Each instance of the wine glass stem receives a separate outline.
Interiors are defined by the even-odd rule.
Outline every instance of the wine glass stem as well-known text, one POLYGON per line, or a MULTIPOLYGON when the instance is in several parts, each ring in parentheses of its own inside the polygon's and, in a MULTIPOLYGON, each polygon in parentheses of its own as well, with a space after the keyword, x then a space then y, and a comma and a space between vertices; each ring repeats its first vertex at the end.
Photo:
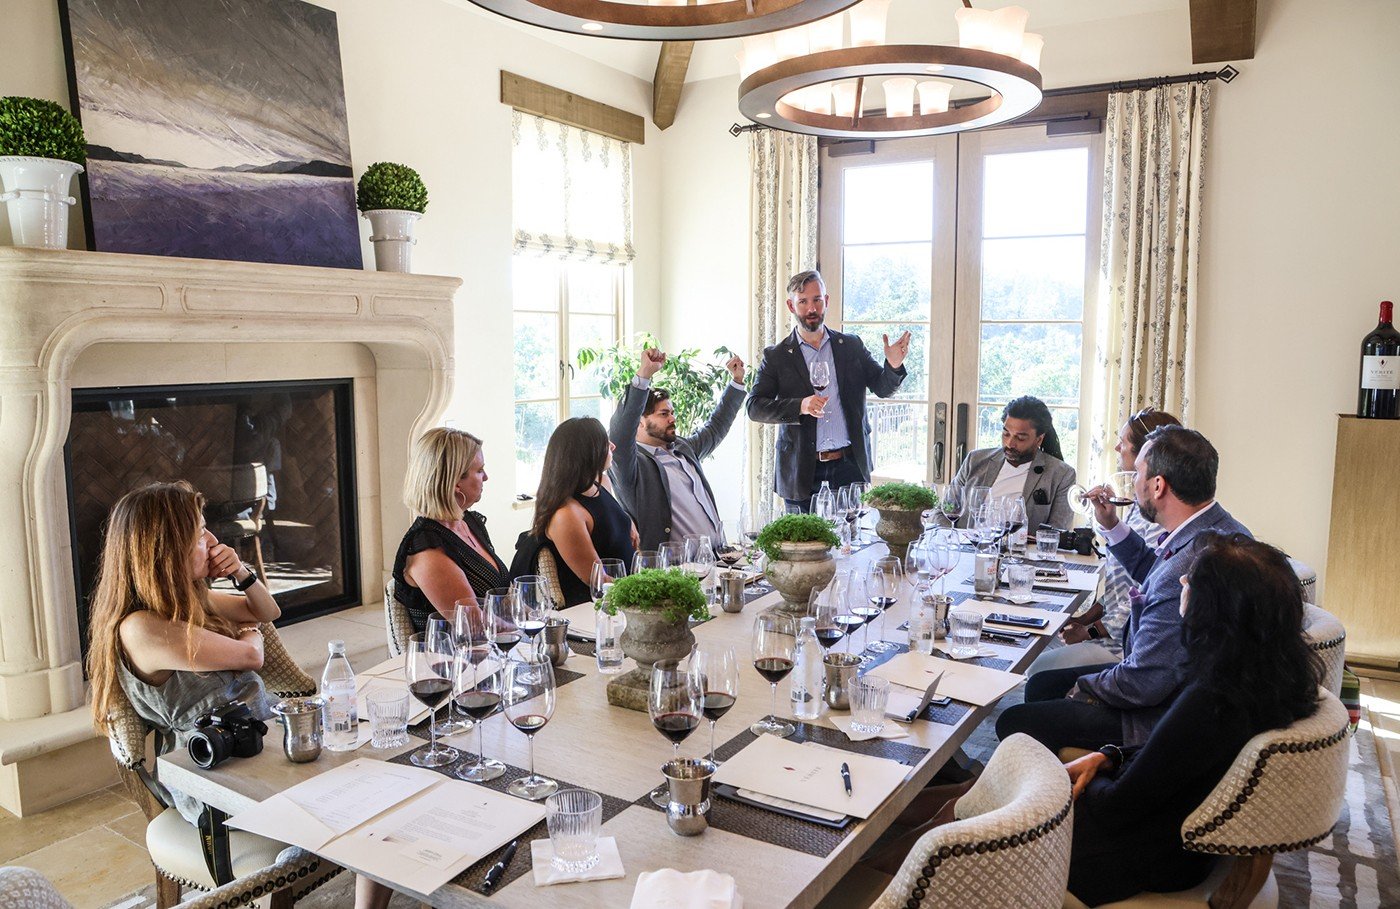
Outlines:
POLYGON ((484 765, 486 761, 484 754, 484 719, 477 722, 478 738, 478 763, 484 765))
POLYGON ((529 752, 529 777, 532 782, 536 776, 535 769, 535 763, 534 748, 533 744, 534 738, 533 734, 527 736, 529 752))
POLYGON ((772 699, 771 700, 771 715, 775 725, 777 722, 776 708, 777 700, 777 690, 778 686, 776 682, 770 683, 772 699))
POLYGON ((428 718, 430 733, 430 754, 436 754, 437 750, 436 741, 436 708, 430 708, 430 713, 428 718))
POLYGON ((714 761, 715 751, 715 729, 717 721, 712 719, 710 722, 710 741, 709 758, 712 763, 714 761))

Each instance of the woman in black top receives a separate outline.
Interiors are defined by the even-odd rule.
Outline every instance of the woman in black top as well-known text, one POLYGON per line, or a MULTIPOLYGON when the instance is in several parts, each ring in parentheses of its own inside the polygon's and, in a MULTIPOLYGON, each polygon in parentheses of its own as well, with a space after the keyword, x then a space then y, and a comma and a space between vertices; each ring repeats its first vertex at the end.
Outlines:
POLYGON ((404 501, 416 517, 402 540, 393 567, 396 599, 405 606, 416 631, 422 632, 429 617, 437 613, 451 621, 457 601, 465 601, 475 606, 488 590, 509 585, 509 572, 493 549, 481 514, 468 510, 480 500, 487 477, 480 439, 459 430, 438 427, 425 433, 414 446, 404 484, 404 501))
POLYGON ((532 533, 555 557, 566 607, 591 600, 589 581, 595 560, 615 557, 630 566, 639 538, 631 518, 613 495, 606 471, 611 464, 613 447, 600 420, 587 417, 565 420, 552 434, 543 459, 541 484, 538 491, 532 533))

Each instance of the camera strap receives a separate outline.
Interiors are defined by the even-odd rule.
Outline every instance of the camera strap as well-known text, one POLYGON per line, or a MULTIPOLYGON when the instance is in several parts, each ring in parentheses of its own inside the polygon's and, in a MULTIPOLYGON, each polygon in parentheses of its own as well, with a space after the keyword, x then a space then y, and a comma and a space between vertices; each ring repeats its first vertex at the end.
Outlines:
POLYGON ((216 887, 228 883, 234 879, 232 867, 228 828, 224 825, 229 815, 206 804, 200 815, 199 822, 200 840, 206 865, 212 877, 216 887))

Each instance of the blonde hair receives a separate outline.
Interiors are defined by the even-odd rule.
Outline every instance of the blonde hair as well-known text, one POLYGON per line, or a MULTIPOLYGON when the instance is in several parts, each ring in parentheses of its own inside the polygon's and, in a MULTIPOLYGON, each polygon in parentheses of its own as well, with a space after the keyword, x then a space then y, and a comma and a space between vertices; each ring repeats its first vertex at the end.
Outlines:
POLYGON ((461 519, 464 510, 455 497, 455 484, 466 473, 481 450, 482 440, 462 430, 439 427, 428 431, 414 443, 404 481, 403 502, 416 515, 440 521, 453 521, 461 519))
POLYGON ((127 493, 113 507, 106 526, 98 581, 90 603, 90 644, 86 663, 93 693, 92 708, 96 724, 105 731, 120 687, 118 666, 123 658, 118 629, 124 619, 137 611, 148 610, 168 621, 187 625, 187 651, 192 662, 197 650, 195 630, 206 629, 235 638, 236 626, 209 609, 207 586, 191 572, 191 555, 199 539, 204 498, 185 481, 152 484, 127 493))

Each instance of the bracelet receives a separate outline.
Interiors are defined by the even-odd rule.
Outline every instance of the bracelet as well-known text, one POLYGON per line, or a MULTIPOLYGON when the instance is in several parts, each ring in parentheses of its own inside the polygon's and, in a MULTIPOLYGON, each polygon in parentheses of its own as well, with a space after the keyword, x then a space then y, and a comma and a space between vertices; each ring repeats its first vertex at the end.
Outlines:
POLYGON ((237 634, 239 637, 249 632, 253 632, 262 636, 262 632, 259 626, 255 624, 249 624, 238 627, 237 634))
POLYGON ((1123 761, 1123 753, 1119 746, 1112 744, 1103 745, 1098 751, 1109 759, 1111 769, 1115 771, 1121 768, 1123 761))

